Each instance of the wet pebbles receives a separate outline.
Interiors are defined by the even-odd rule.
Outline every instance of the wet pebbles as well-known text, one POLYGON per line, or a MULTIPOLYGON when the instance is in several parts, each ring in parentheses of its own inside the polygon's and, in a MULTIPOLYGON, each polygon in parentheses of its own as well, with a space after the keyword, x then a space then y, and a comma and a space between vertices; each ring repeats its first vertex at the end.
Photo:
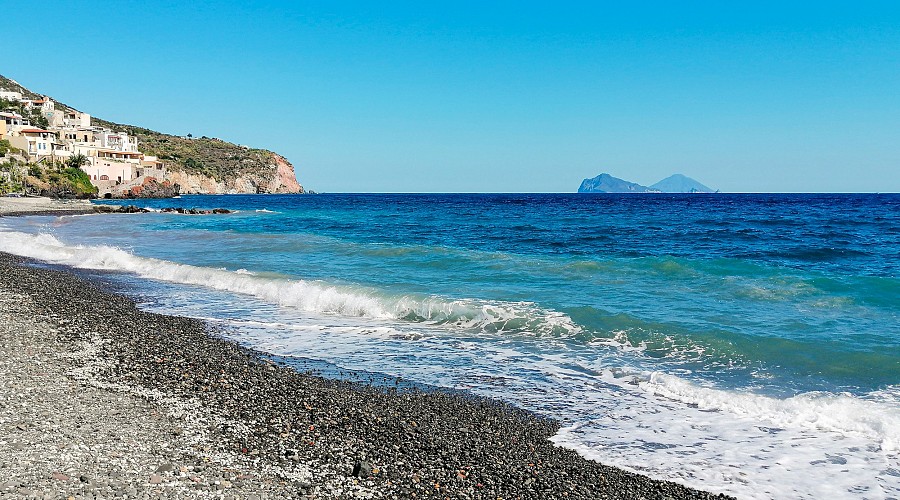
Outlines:
MULTIPOLYGON (((435 391, 400 391, 320 378, 278 365, 255 352, 220 338, 200 321, 138 311, 130 299, 103 290, 69 273, 30 265, 16 257, 0 253, 0 291, 27 297, 28 310, 53 326, 56 341, 72 352, 82 352, 69 379, 82 384, 130 394, 148 402, 144 413, 159 412, 170 451, 164 463, 145 464, 143 486, 162 488, 171 483, 203 483, 204 490, 224 494, 243 488, 240 498, 258 497, 361 498, 618 498, 679 499, 724 498, 668 482, 658 481, 583 459, 571 450, 556 447, 548 441, 559 425, 497 401, 435 391), (208 466, 221 475, 214 480, 194 466, 208 466)), ((71 484, 108 484, 112 479, 77 471, 63 471, 71 484)), ((97 407, 104 420, 115 422, 114 405, 97 407)), ((138 448, 160 448, 158 436, 137 444, 138 448)))

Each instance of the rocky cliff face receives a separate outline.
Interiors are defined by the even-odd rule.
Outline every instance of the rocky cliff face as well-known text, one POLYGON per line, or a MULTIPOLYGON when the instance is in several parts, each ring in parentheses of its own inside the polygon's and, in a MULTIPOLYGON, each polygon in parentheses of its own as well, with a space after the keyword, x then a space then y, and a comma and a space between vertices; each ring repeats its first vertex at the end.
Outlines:
POLYGON ((277 154, 273 154, 276 166, 276 174, 269 186, 267 192, 276 193, 304 193, 303 187, 298 183, 293 165, 283 157, 277 154))
POLYGON ((265 168, 256 170, 252 172, 245 172, 219 180, 215 178, 204 174, 170 170, 166 176, 166 180, 179 186, 181 194, 257 194, 261 193, 284 194, 303 193, 303 188, 296 180, 294 168, 285 158, 276 154, 272 154, 272 163, 265 168))

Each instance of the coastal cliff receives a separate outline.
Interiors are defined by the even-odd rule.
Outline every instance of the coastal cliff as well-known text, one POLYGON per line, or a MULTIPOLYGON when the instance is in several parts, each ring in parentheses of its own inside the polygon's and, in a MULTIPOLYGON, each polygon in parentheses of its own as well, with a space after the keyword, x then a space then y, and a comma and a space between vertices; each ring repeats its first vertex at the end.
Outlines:
MULTIPOLYGON (((107 154, 110 146, 95 142, 87 143, 89 135, 103 133, 123 133, 138 140, 134 143, 141 156, 133 164, 139 167, 144 158, 156 157, 150 165, 165 165, 151 174, 135 171, 113 190, 106 186, 106 194, 116 197, 152 197, 179 194, 248 194, 275 193, 284 194, 303 193, 304 189, 297 180, 294 167, 285 157, 272 151, 237 144, 211 137, 183 137, 160 132, 143 127, 112 122, 82 113, 75 108, 32 91, 15 81, 0 75, 0 87, 10 99, 0 100, 0 110, 20 113, 9 117, 32 121, 28 127, 39 126, 46 130, 21 130, 14 135, 40 132, 57 142, 46 144, 46 151, 54 150, 52 155, 20 152, 21 159, 11 161, 6 151, 0 149, 1 174, 11 171, 0 179, 22 177, 16 185, 17 191, 22 189, 22 184, 51 196, 58 192, 69 195, 73 191, 71 185, 60 180, 62 168, 69 165, 71 158, 81 157, 74 165, 76 170, 97 160, 97 153, 82 151, 103 149, 107 154), (29 185, 22 172, 33 172, 29 185), (85 143, 76 143, 74 138, 83 136, 85 143), (60 142, 70 142, 61 149, 60 142)), ((91 179, 86 177, 90 191, 76 192, 76 196, 97 196, 97 190, 89 185, 104 180, 99 172, 91 179)), ((3 127, 0 140, 11 133, 3 127)), ((5 143, 0 145, 9 150, 12 145, 5 143)), ((27 141, 18 137, 12 137, 16 140, 27 141)))
POLYGON ((178 186, 181 194, 288 194, 303 193, 304 189, 297 180, 294 167, 285 157, 272 151, 248 147, 209 137, 190 138, 171 135, 136 126, 119 124, 92 117, 93 124, 123 131, 138 138, 142 152, 156 156, 166 164, 167 170, 164 180, 178 186))
POLYGON ((283 156, 272 153, 272 162, 258 169, 219 178, 201 173, 191 172, 184 170, 178 171, 170 169, 166 177, 169 182, 180 187, 180 194, 216 194, 275 193, 279 194, 302 193, 303 189, 296 179, 293 166, 283 156))

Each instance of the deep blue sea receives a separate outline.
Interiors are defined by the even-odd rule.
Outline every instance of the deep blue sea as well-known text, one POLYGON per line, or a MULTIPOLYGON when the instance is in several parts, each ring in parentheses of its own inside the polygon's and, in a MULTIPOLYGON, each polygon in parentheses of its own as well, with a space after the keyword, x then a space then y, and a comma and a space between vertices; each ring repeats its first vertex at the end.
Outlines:
POLYGON ((900 498, 900 195, 512 195, 333 195, 186 196, 172 200, 139 200, 136 204, 156 209, 169 206, 233 209, 238 213, 223 215, 138 214, 0 219, 0 250, 74 267, 102 271, 150 310, 207 319, 235 340, 265 352, 500 398, 564 422, 554 442, 605 463, 741 498, 900 498))

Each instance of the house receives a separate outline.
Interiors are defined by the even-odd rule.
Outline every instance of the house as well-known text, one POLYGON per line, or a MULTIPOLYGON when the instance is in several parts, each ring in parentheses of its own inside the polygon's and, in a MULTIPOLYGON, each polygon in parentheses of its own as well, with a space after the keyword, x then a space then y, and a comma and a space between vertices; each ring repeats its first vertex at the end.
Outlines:
POLYGON ((138 141, 137 137, 130 136, 124 132, 113 132, 106 129, 102 129, 95 134, 95 139, 101 148, 118 151, 127 152, 138 152, 138 141))
POLYGON ((51 114, 55 109, 55 104, 53 100, 46 96, 45 96, 40 99, 35 100, 27 99, 19 99, 19 101, 24 103, 26 109, 33 109, 35 108, 44 115, 51 114))
POLYGON ((58 139, 56 132, 52 131, 34 128, 23 128, 21 129, 14 129, 8 140, 12 146, 21 149, 27 153, 32 160, 38 161, 47 158, 70 156, 71 151, 68 145, 58 139))
POLYGON ((95 156, 100 159, 114 161, 120 161, 130 163, 139 166, 144 155, 137 151, 121 151, 112 149, 98 148, 95 156))
MULTIPOLYGON (((94 137, 94 131, 90 128, 65 128, 60 130, 62 139, 66 141, 74 144, 78 143, 86 145, 92 144, 95 142, 94 137)), ((81 153, 87 155, 85 153, 81 153)))
POLYGON ((4 139, 13 134, 13 132, 23 128, 30 128, 31 125, 29 120, 16 113, 8 112, 0 112, 0 138, 4 139))
POLYGON ((62 124, 62 128, 91 128, 91 118, 90 114, 80 112, 72 109, 68 109, 63 113, 62 124))
POLYGON ((114 185, 122 183, 129 182, 135 178, 136 164, 118 159, 93 156, 88 158, 89 162, 81 167, 88 175, 92 181, 111 181, 114 185))
POLYGON ((56 110, 56 106, 54 102, 51 98, 45 96, 40 99, 33 100, 31 99, 22 99, 19 101, 23 103, 26 110, 34 110, 38 112, 47 119, 50 126, 55 128, 62 126, 64 112, 56 110))
POLYGON ((3 99, 11 101, 17 101, 15 102, 21 101, 23 97, 20 92, 9 91, 5 89, 0 89, 0 99, 3 99))
POLYGON ((25 127, 31 127, 30 121, 17 113, 11 112, 0 112, 0 118, 4 121, 10 131, 14 126, 25 127))

